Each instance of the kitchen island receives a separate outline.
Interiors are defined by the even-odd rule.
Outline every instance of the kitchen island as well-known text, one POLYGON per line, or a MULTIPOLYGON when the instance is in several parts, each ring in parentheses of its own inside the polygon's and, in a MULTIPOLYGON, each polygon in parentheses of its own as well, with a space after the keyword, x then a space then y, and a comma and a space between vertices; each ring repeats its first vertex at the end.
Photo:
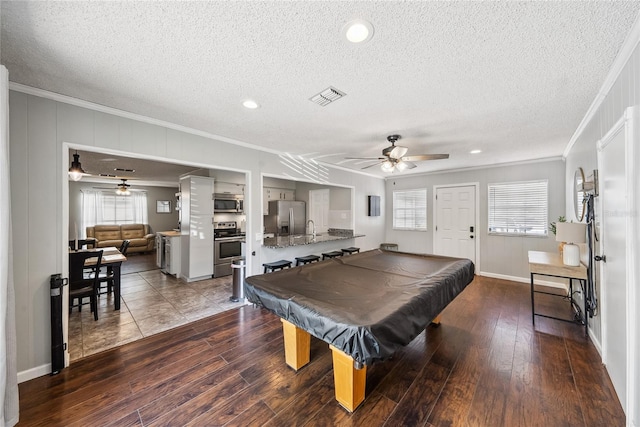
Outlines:
POLYGON ((329 232, 314 235, 310 234, 279 236, 265 238, 263 241, 263 247, 271 249, 280 249, 295 246, 300 246, 343 240, 352 239, 359 237, 366 237, 363 235, 353 234, 353 230, 343 230, 335 231, 330 228, 329 232))

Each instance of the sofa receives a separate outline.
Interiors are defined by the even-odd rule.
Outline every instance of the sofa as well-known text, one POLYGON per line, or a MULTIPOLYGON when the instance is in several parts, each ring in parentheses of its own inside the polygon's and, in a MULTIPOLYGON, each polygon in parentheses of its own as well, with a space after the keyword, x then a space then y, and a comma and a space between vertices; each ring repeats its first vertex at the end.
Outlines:
POLYGON ((149 225, 145 224, 124 224, 122 225, 97 225, 86 228, 87 240, 93 239, 94 243, 94 247, 120 247, 124 240, 130 240, 127 253, 143 252, 151 252, 155 250, 155 235, 150 233, 149 225))

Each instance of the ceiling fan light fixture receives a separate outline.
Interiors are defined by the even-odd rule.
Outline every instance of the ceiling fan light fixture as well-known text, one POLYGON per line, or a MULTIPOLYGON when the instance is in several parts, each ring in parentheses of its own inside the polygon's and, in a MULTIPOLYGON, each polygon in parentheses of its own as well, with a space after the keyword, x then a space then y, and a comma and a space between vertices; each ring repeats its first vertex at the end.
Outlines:
POLYGON ((409 166, 404 162, 402 161, 400 161, 396 163, 396 166, 397 170, 401 172, 409 168, 409 166))
POLYGON ((130 185, 126 183, 126 179, 122 179, 122 183, 119 184, 117 189, 115 190, 116 195, 123 196, 127 196, 131 194, 130 190, 128 188, 130 185))
POLYGON ((73 160, 69 169, 69 177, 74 181, 79 181, 86 173, 82 168, 81 164, 79 160, 79 155, 76 150, 76 154, 73 154, 74 160, 73 160))
POLYGON ((382 171, 387 172, 393 172, 395 168, 395 166, 393 162, 389 161, 386 161, 382 163, 381 166, 382 171))

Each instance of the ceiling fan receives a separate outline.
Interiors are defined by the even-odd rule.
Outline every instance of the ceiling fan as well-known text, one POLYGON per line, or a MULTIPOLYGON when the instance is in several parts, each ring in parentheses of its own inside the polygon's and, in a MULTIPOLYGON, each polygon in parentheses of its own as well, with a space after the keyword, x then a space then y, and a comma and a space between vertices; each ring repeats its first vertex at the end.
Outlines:
POLYGON ((378 162, 361 168, 366 169, 377 165, 381 165, 382 170, 386 172, 403 171, 407 169, 412 169, 417 166, 414 162, 430 160, 448 159, 450 154, 423 154, 419 155, 405 156, 408 150, 407 147, 396 145, 394 144, 402 137, 399 135, 390 135, 386 138, 392 145, 382 150, 382 157, 348 157, 345 159, 377 160, 378 162))
MULTIPOLYGON (((144 191, 142 190, 136 190, 132 189, 130 190, 131 185, 127 183, 127 179, 121 178, 120 179, 121 181, 115 188, 116 195, 126 196, 131 194, 132 191, 144 191)), ((93 188, 100 189, 113 189, 113 187, 95 187, 93 188)))

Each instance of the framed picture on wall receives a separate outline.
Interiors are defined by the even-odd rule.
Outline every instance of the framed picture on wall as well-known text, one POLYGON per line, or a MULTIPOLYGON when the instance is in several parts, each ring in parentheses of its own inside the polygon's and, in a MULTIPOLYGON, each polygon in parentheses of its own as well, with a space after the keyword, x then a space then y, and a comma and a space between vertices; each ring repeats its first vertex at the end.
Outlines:
POLYGON ((156 213, 171 213, 171 201, 167 200, 158 200, 156 203, 156 213))

